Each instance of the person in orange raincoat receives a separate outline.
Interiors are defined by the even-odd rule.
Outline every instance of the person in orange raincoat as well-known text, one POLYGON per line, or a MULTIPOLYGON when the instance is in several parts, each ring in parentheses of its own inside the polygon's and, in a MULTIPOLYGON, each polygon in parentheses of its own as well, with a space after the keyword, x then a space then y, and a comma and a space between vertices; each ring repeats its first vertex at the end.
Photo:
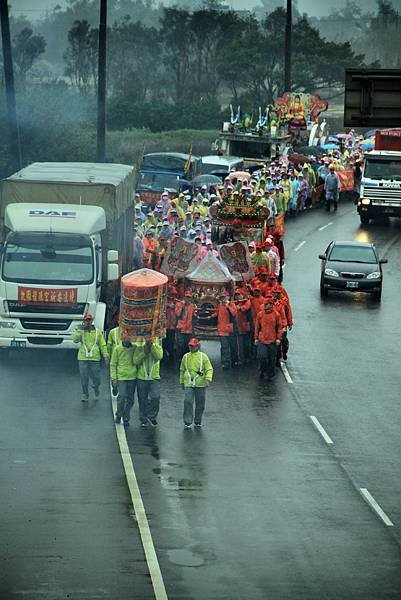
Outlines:
POLYGON ((215 313, 217 316, 217 331, 219 336, 221 347, 221 356, 222 368, 226 370, 233 366, 239 365, 238 329, 237 318, 237 307, 229 298, 229 293, 224 289, 220 295, 220 301, 215 313))
POLYGON ((273 379, 276 373, 276 365, 277 347, 281 344, 282 329, 282 325, 280 316, 274 308, 274 303, 272 295, 268 295, 265 299, 264 309, 259 312, 256 319, 254 335, 255 343, 257 347, 257 356, 259 360, 260 368, 260 376, 263 378, 266 374, 269 381, 273 379))
POLYGON ((289 346, 288 336, 287 331, 292 329, 293 321, 292 313, 288 297, 283 294, 280 289, 274 287, 273 292, 274 309, 276 309, 280 316, 282 324, 283 330, 281 341, 277 354, 277 367, 281 358, 286 362, 289 346))
POLYGON ((150 268, 154 268, 156 266, 158 255, 159 244, 157 240, 154 236, 152 230, 147 230, 144 238, 143 243, 145 251, 144 262, 144 267, 150 268))
POLYGON ((234 295, 234 299, 237 309, 238 339, 239 357, 241 363, 248 363, 251 356, 251 349, 252 345, 251 340, 251 332, 253 329, 253 325, 250 299, 245 297, 237 290, 234 295))
POLYGON ((192 301, 192 292, 188 289, 184 294, 184 301, 177 300, 176 302, 175 315, 177 319, 176 332, 177 349, 178 359, 181 360, 182 356, 189 351, 188 346, 188 342, 193 336, 193 322, 197 311, 197 307, 192 301))
POLYGON ((262 294, 262 290, 258 287, 254 287, 253 291, 253 295, 250 299, 251 307, 253 322, 255 323, 256 322, 256 318, 258 314, 263 308, 265 302, 265 298, 262 294))
POLYGON ((177 301, 177 289, 174 285, 170 283, 167 290, 166 317, 166 337, 162 340, 163 352, 166 362, 172 362, 174 358, 175 334, 177 318, 175 312, 177 301))

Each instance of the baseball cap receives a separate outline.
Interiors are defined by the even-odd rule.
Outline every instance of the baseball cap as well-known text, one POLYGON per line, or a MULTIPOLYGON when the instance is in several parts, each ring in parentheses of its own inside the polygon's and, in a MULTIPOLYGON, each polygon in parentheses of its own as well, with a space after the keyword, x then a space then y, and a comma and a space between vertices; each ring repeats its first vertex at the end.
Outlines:
POLYGON ((200 345, 200 340, 197 338, 191 338, 188 343, 189 346, 196 346, 200 345))
POLYGON ((186 292, 185 290, 184 296, 187 297, 192 297, 192 292, 188 290, 186 292))
POLYGON ((94 318, 92 314, 88 313, 84 315, 83 319, 86 320, 93 320, 93 318, 94 318))

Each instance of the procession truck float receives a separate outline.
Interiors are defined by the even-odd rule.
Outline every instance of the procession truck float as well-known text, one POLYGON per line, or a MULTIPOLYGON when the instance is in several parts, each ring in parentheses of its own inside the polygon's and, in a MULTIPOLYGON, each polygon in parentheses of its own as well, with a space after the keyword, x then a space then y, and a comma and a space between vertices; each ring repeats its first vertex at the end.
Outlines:
POLYGON ((111 323, 119 304, 120 294, 119 277, 130 270, 132 262, 133 198, 135 186, 135 175, 133 167, 119 164, 76 163, 34 163, 2 181, 0 189, 2 236, 0 274, 0 347, 69 349, 77 346, 71 341, 74 331, 86 313, 93 314, 95 326, 102 330, 111 323))
POLYGON ((359 197, 357 201, 357 210, 360 217, 361 224, 367 225, 371 219, 383 217, 401 217, 401 129, 386 129, 375 133, 375 149, 364 154, 364 165, 359 197))
POLYGON ((246 165, 252 169, 252 165, 270 161, 285 156, 290 153, 294 145, 317 138, 318 131, 323 132, 324 128, 319 130, 319 115, 328 108, 328 102, 315 95, 301 92, 297 93, 288 92, 275 100, 274 104, 266 107, 264 111, 259 107, 258 112, 254 109, 247 113, 243 113, 240 106, 235 110, 230 104, 230 120, 223 123, 219 139, 214 143, 214 148, 220 155, 244 158, 246 165))
POLYGON ((212 205, 210 211, 213 221, 215 239, 218 249, 217 251, 210 248, 203 258, 199 261, 199 247, 195 244, 178 237, 173 238, 169 243, 162 265, 161 271, 177 284, 178 288, 191 291, 193 300, 197 306, 197 312, 194 323, 194 334, 201 339, 218 339, 215 313, 221 292, 226 290, 232 298, 236 284, 249 281, 255 276, 249 249, 250 241, 263 242, 268 232, 284 235, 284 224, 281 216, 273 221, 273 225, 269 229, 268 220, 271 213, 267 207, 258 205, 256 197, 250 199, 229 195, 223 196, 222 200, 212 205))

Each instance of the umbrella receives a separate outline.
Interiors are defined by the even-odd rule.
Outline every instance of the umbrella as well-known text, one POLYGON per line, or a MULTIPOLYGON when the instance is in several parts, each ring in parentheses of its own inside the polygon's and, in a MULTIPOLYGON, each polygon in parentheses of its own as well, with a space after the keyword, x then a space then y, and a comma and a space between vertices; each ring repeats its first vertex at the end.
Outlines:
POLYGON ((301 147, 295 147, 294 150, 297 153, 305 155, 312 155, 318 157, 320 157, 320 155, 324 154, 324 149, 323 151, 321 147, 313 146, 305 146, 301 147))
POLYGON ((329 135, 327 139, 327 143, 330 143, 339 144, 339 141, 338 136, 329 135))
POLYGON ((289 155, 289 161, 295 165, 296 166, 301 163, 304 164, 306 161, 306 163, 310 163, 311 161, 310 157, 304 154, 294 153, 293 153, 289 155))
POLYGON ((233 178, 240 180, 246 179, 250 179, 251 178, 251 174, 249 172, 243 171, 236 171, 238 172, 233 172, 229 174, 229 176, 230 180, 235 179, 233 178))
POLYGON ((373 141, 367 140, 363 142, 362 141, 361 148, 363 151, 370 150, 374 148, 375 144, 373 141))
POLYGON ((344 133, 340 133, 335 136, 339 139, 343 139, 347 140, 352 138, 353 136, 350 134, 344 133))
POLYGON ((198 176, 194 178, 192 182, 195 187, 199 187, 203 185, 217 185, 222 184, 222 179, 219 177, 215 175, 211 174, 204 174, 198 176))
POLYGON ((365 132, 364 136, 366 140, 367 139, 375 136, 376 132, 381 130, 378 127, 377 129, 373 129, 366 132, 365 132))
POLYGON ((338 146, 336 144, 328 143, 327 143, 322 146, 322 148, 325 150, 338 150, 338 146))

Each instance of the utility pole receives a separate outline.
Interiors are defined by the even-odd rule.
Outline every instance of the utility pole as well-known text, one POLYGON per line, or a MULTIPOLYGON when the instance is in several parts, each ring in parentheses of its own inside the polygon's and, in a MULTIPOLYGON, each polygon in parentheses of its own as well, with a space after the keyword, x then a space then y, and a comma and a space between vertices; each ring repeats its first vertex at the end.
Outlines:
POLYGON ((100 0, 99 40, 98 43, 98 83, 97 106, 97 143, 96 162, 105 162, 106 158, 105 146, 106 130, 106 48, 107 26, 107 0, 100 0))
POLYGON ((0 16, 2 40, 4 69, 5 84, 8 118, 10 142, 10 152, 12 159, 12 164, 13 170, 19 170, 21 167, 21 153, 17 118, 16 103, 14 80, 11 44, 8 7, 7 0, 0 0, 0 16))
POLYGON ((291 92, 291 73, 292 51, 292 0, 287 0, 286 18, 285 35, 285 61, 284 84, 284 92, 291 92))

